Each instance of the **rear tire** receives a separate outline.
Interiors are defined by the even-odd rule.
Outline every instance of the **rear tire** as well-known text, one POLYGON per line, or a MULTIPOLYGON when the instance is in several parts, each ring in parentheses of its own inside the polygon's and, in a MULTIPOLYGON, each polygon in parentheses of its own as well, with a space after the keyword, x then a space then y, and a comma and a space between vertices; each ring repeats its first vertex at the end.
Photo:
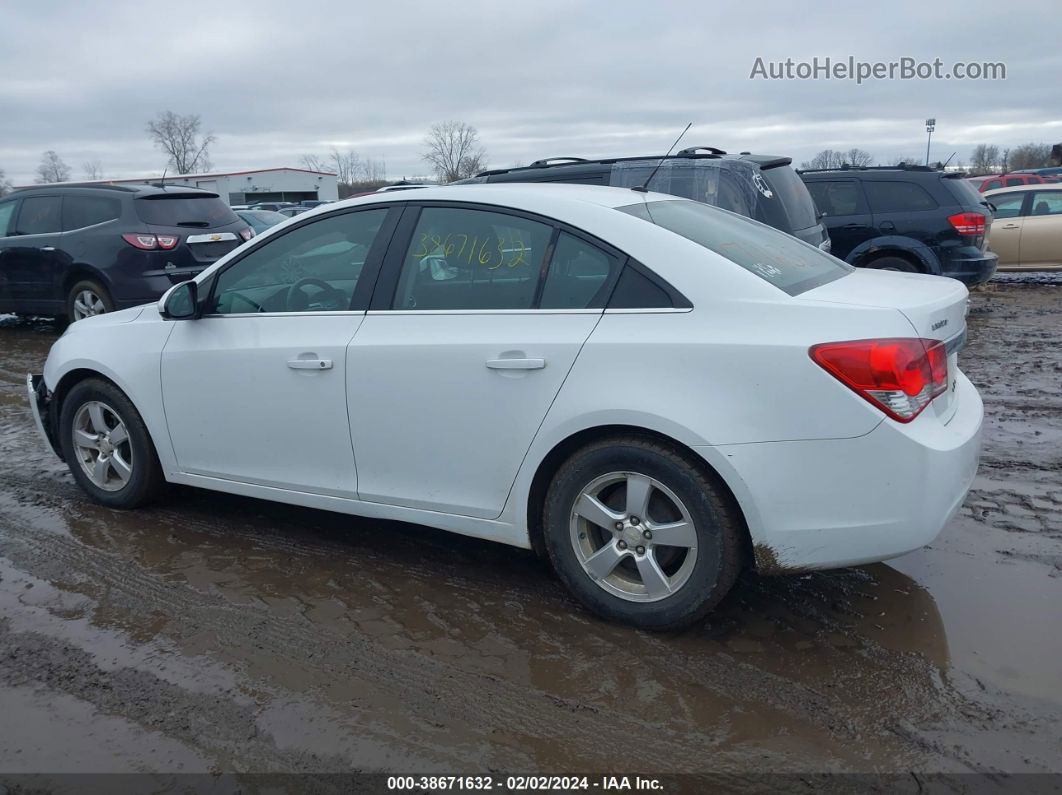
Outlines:
POLYGON ((545 543, 550 559, 561 580, 584 605, 602 617, 652 630, 673 630, 693 624, 708 614, 731 588, 741 568, 743 524, 721 487, 684 456, 652 438, 631 435, 602 440, 577 451, 557 470, 546 496, 543 516, 545 543))
POLYGON ((74 478, 93 500, 108 507, 122 509, 136 508, 157 498, 163 492, 165 481, 153 443, 140 415, 125 395, 111 383, 91 377, 76 384, 64 399, 61 407, 58 432, 64 458, 74 478))
POLYGON ((924 272, 907 260, 900 257, 881 257, 872 261, 865 266, 872 269, 886 270, 911 273, 919 273, 924 272))
POLYGON ((114 302, 106 288, 97 281, 88 279, 80 281, 73 285, 68 294, 66 304, 67 318, 70 323, 89 317, 114 311, 114 302))

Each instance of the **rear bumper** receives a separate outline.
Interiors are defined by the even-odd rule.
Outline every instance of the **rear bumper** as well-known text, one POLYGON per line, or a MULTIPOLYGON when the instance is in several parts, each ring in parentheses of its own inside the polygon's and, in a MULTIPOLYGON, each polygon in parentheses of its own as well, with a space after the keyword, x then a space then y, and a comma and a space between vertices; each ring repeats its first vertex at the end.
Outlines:
POLYGON ((987 251, 973 257, 955 256, 941 261, 941 275, 957 279, 970 286, 982 284, 990 280, 996 271, 998 263, 998 257, 994 252, 987 251))
POLYGON ((55 454, 62 457, 51 421, 51 415, 49 409, 50 398, 41 375, 27 374, 26 384, 28 400, 36 429, 42 440, 48 449, 55 454))
POLYGON ((879 561, 901 555, 931 543, 959 509, 973 481, 978 465, 983 406, 976 388, 960 372, 956 384, 957 412, 945 426, 929 409, 908 425, 885 420, 865 436, 849 439, 762 443, 714 447, 730 466, 740 485, 735 491, 746 510, 758 568, 765 573, 834 568, 879 561))

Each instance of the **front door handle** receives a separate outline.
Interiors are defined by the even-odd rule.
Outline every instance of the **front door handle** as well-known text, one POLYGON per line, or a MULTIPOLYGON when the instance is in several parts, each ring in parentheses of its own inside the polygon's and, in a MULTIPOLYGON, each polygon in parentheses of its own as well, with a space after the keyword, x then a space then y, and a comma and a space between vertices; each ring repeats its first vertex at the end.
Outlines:
POLYGON ((287 366, 292 369, 303 370, 320 370, 331 369, 333 366, 333 361, 329 359, 293 359, 287 361, 287 366))
POLYGON ((541 358, 500 358, 486 361, 486 366, 491 369, 508 370, 525 369, 523 370, 541 369, 545 367, 545 360, 541 358))
POLYGON ((53 252, 56 250, 54 246, 45 246, 41 248, 41 251, 48 252, 53 252))

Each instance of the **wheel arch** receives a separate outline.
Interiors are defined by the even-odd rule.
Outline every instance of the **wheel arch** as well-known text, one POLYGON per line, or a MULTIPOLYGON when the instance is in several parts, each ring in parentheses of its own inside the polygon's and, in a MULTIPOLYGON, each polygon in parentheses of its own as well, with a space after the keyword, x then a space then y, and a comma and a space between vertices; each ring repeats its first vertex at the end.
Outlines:
POLYGON ((65 308, 70 291, 77 282, 84 280, 98 281, 111 295, 113 301, 113 290, 110 280, 102 270, 83 262, 77 262, 69 266, 64 274, 60 285, 63 303, 65 308))
POLYGON ((858 267, 865 267, 874 260, 884 257, 897 257, 909 262, 921 272, 936 275, 941 273, 940 262, 930 249, 923 244, 911 238, 900 236, 884 236, 866 242, 852 251, 846 259, 849 263, 858 267))
POLYGON ((526 506, 526 523, 531 548, 540 556, 546 558, 543 522, 543 516, 546 493, 554 476, 565 460, 581 448, 604 439, 622 436, 640 436, 668 447, 681 456, 719 487, 725 499, 741 522, 742 533, 743 563, 750 564, 753 559, 753 542, 746 510, 725 477, 702 456, 689 446, 662 432, 634 425, 610 424, 589 427, 576 431, 554 445, 539 462, 530 484, 526 506))

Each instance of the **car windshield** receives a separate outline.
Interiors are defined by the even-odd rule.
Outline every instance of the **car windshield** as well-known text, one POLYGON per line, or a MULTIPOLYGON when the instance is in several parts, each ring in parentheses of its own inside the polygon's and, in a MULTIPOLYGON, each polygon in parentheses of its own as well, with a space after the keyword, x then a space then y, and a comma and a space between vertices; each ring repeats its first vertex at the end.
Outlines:
POLYGON ((244 211, 239 214, 258 231, 260 231, 287 220, 286 216, 280 213, 266 210, 256 210, 254 211, 244 211))
POLYGON ((693 201, 675 200, 640 203, 617 208, 624 212, 676 233, 722 256, 791 295, 796 295, 841 277, 853 270, 851 266, 787 234, 739 215, 693 201))
POLYGON ((138 199, 134 204, 139 217, 145 224, 199 228, 211 228, 237 223, 238 219, 230 207, 215 194, 198 195, 180 194, 159 194, 138 199))

